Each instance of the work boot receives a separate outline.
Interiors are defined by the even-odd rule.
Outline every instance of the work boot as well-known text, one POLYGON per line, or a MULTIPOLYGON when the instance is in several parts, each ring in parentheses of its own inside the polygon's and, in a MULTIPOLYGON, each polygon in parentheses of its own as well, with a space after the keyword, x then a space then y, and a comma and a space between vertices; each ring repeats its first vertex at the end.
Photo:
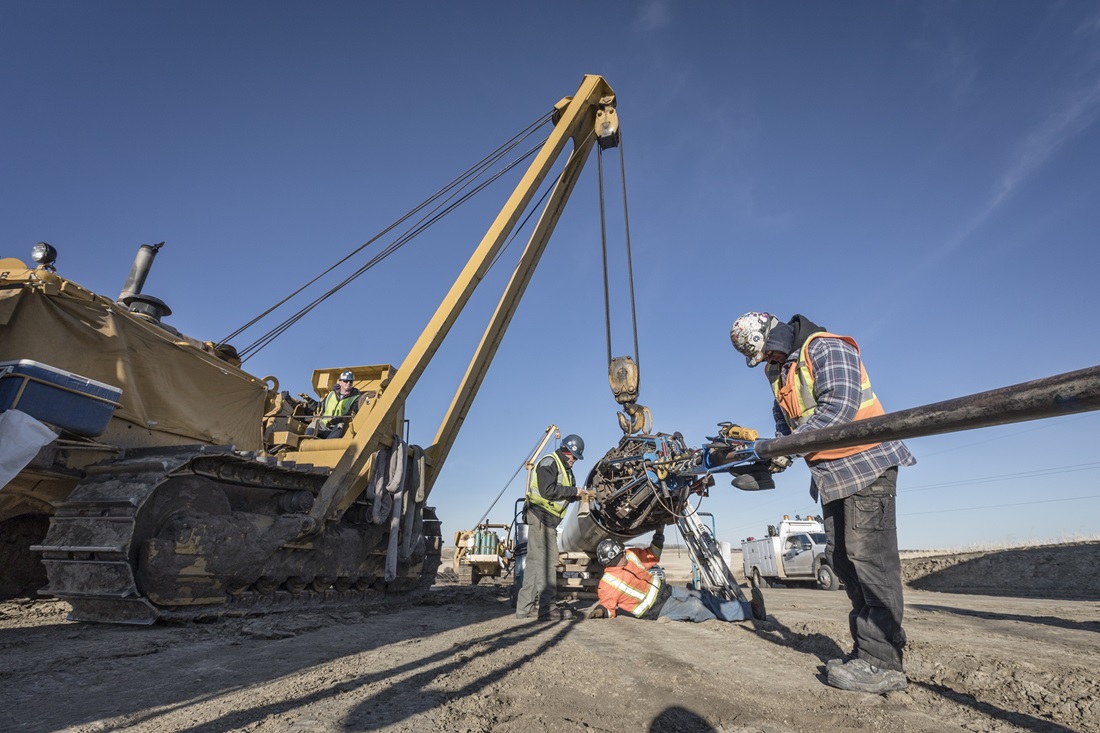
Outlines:
POLYGON ((865 660, 856 658, 843 665, 836 665, 828 669, 827 676, 827 683, 832 686, 846 690, 880 694, 888 692, 904 690, 907 686, 907 678, 903 672, 873 666, 865 660))
POLYGON ((754 586, 751 590, 751 598, 750 605, 753 618, 757 620, 766 620, 766 609, 763 595, 761 590, 754 586))
POLYGON ((576 617, 572 609, 566 606, 553 606, 544 614, 539 616, 539 620, 556 622, 559 621, 573 621, 576 617))
POLYGON ((841 657, 830 659, 826 663, 826 671, 828 671, 835 667, 842 666, 857 658, 857 654, 853 651, 841 657))

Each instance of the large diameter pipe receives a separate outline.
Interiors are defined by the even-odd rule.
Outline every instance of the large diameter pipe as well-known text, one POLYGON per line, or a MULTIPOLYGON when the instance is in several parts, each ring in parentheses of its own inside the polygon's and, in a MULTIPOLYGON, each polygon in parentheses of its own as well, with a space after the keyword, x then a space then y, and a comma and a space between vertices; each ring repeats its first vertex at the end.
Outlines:
POLYGON ((755 445, 756 452, 762 459, 841 448, 864 444, 926 436, 1078 413, 1100 409, 1100 365, 1089 368, 932 404, 908 409, 846 424, 759 441, 755 445))
POLYGON ((595 512, 581 516, 577 508, 578 505, 574 504, 560 526, 558 537, 558 548, 561 553, 580 552, 595 553, 596 547, 600 541, 606 538, 616 538, 625 544, 635 537, 658 528, 653 526, 632 534, 625 534, 607 529, 598 521, 595 512))

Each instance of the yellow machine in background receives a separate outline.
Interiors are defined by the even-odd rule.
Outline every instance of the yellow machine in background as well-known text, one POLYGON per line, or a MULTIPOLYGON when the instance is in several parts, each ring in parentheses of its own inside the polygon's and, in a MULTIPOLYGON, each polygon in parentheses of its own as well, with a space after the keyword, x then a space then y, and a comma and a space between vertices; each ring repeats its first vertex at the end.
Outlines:
MULTIPOLYGON (((0 465, 15 467, 0 475, 0 563, 8 591, 33 586, 42 567, 49 579, 45 592, 69 602, 75 620, 132 623, 367 602, 386 593, 403 593, 431 584, 441 558, 441 524, 427 501, 465 416, 593 145, 613 148, 619 141, 614 92, 601 77, 587 75, 575 95, 561 100, 552 111, 553 130, 401 364, 355 367, 356 386, 368 396, 343 438, 324 440, 305 435, 311 416, 270 377, 259 378, 244 371, 232 347, 201 342, 181 334, 165 322, 172 310, 141 290, 159 245, 143 245, 118 300, 93 293, 55 271, 53 248, 38 247, 35 268, 14 259, 0 260, 0 425, 0 465), (409 443, 405 435, 405 403, 438 348, 571 139, 573 146, 435 436, 424 449, 409 443), (72 425, 54 407, 73 398, 97 418, 72 425)), ((321 398, 332 386, 337 369, 316 370, 312 381, 321 398)))
POLYGON ((455 532, 455 547, 452 562, 453 570, 460 581, 476 585, 483 577, 501 578, 506 577, 519 569, 517 576, 522 572, 522 558, 526 552, 526 522, 523 514, 525 503, 526 487, 530 485, 537 461, 551 439, 560 439, 560 429, 552 423, 522 465, 526 472, 523 492, 525 496, 515 502, 512 522, 507 524, 492 524, 484 522, 496 503, 509 487, 507 483, 473 529, 455 532))
POLYGON ((497 578, 505 577, 513 571, 515 557, 515 542, 511 534, 512 524, 502 524, 480 523, 474 530, 461 530, 455 533, 455 551, 452 563, 453 569, 460 581, 475 585, 484 577, 497 578))

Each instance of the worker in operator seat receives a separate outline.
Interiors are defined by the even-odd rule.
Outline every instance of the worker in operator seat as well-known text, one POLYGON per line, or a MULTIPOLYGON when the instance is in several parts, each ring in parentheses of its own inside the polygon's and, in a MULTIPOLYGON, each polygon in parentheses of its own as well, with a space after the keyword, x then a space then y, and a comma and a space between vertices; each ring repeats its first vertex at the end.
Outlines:
POLYGON ((305 434, 332 439, 343 437, 347 430, 348 424, 360 408, 361 396, 360 391, 353 386, 354 376, 352 370, 344 370, 340 374, 335 388, 327 393, 319 406, 315 422, 316 428, 310 427, 305 434))
POLYGON ((584 441, 577 434, 570 434, 565 437, 557 450, 541 458, 532 473, 526 496, 525 512, 528 529, 527 555, 524 566, 522 586, 517 596, 516 614, 519 619, 558 620, 573 615, 555 607, 557 588, 557 566, 559 557, 557 539, 557 528, 564 516, 569 503, 588 497, 590 493, 577 487, 572 468, 576 461, 583 460, 584 441))
MULTIPOLYGON (((830 660, 826 666, 828 684, 842 689, 878 693, 905 689, 907 682, 902 659, 906 636, 902 627, 903 596, 896 528, 896 487, 898 467, 914 465, 916 460, 900 440, 809 453, 804 456, 811 474, 810 495, 821 502, 827 539, 826 559, 844 585, 852 606, 848 620, 854 648, 846 658, 830 660)), ((766 362, 765 372, 775 397, 773 410, 778 436, 855 422, 885 413, 873 391, 857 345, 851 337, 834 334, 797 314, 786 324, 766 312, 749 312, 736 319, 731 328, 730 339, 750 368, 766 362)), ((791 464, 792 457, 785 456, 768 460, 767 469, 776 474, 791 464)))
POLYGON ((601 540, 597 547, 597 559, 605 568, 598 586, 598 603, 587 613, 590 619, 610 617, 615 618, 621 610, 639 619, 701 622, 716 619, 730 622, 752 619, 765 620, 766 614, 762 592, 757 588, 752 588, 752 602, 745 602, 722 598, 706 590, 691 589, 669 585, 657 566, 664 544, 663 528, 655 531, 649 548, 633 547, 625 549, 621 542, 612 538, 601 540))

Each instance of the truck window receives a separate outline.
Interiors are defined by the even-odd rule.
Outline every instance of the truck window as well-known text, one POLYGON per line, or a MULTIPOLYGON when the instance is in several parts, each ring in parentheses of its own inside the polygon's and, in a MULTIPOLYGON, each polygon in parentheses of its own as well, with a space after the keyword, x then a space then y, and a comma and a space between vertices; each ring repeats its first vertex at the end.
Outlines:
POLYGON ((812 544, 809 536, 803 534, 789 537, 786 543, 786 549, 794 549, 809 550, 812 546, 812 544))
POLYGON ((823 545, 827 544, 827 537, 825 533, 811 533, 809 536, 813 543, 823 545))

